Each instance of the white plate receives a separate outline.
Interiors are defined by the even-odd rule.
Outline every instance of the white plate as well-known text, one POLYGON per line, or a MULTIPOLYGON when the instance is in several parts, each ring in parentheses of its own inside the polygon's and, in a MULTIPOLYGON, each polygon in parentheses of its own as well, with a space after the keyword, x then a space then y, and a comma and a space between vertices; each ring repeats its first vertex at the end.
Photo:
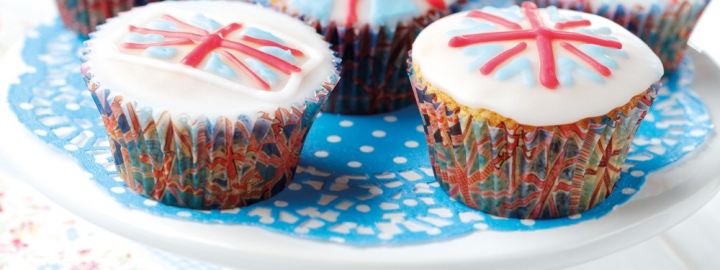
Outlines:
MULTIPOLYGON (((25 180, 63 207, 100 226, 141 243, 179 254, 227 266, 252 269, 457 269, 548 269, 571 265, 597 258, 648 239, 687 218, 714 196, 720 186, 720 138, 714 136, 704 149, 676 166, 650 176, 645 187, 629 202, 603 218, 568 227, 528 232, 479 232, 452 240, 426 244, 406 246, 359 248, 300 239, 253 227, 236 225, 207 225, 154 216, 141 211, 125 208, 97 186, 86 172, 71 158, 62 154, 39 140, 19 123, 6 102, 7 87, 0 85, 0 122, 3 129, 0 133, 0 171, 25 180)), ((720 89, 715 89, 720 83, 720 68, 705 55, 694 50, 690 54, 697 68, 696 82, 693 88, 708 104, 713 119, 720 119, 720 89)))

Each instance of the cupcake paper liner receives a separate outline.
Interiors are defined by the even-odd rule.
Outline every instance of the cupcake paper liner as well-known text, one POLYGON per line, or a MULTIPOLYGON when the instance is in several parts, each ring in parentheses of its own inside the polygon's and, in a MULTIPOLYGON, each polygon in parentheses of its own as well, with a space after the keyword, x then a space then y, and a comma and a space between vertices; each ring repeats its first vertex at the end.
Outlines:
MULTIPOLYGON (((351 27, 339 26, 332 22, 325 27, 312 17, 292 14, 315 28, 332 46, 342 59, 341 81, 331 95, 322 111, 346 114, 374 114, 392 111, 402 108, 414 103, 414 97, 406 71, 407 55, 417 34, 426 26, 432 22, 459 9, 459 4, 455 4, 446 12, 432 11, 424 16, 416 18, 407 25, 399 25, 391 27, 384 26, 373 29, 369 24, 362 27, 351 27)), ((287 12, 280 7, 280 11, 287 12)))
POLYGON ((449 195, 469 206, 496 216, 526 219, 545 219, 571 216, 592 208, 607 198, 614 189, 635 133, 657 94, 654 86, 634 98, 626 105, 616 109, 604 116, 589 118, 568 125, 537 127, 522 125, 487 110, 476 110, 459 105, 425 80, 416 66, 411 65, 410 74, 425 130, 432 165, 436 176, 449 195))
POLYGON ((236 117, 220 117, 213 119, 204 116, 172 115, 168 112, 156 112, 151 108, 137 107, 136 102, 126 101, 122 96, 113 94, 111 90, 102 88, 102 84, 94 80, 91 68, 84 65, 82 73, 92 97, 101 115, 109 137, 110 146, 117 169, 128 188, 138 193, 166 204, 195 209, 226 209, 244 206, 269 198, 283 190, 290 182, 298 164, 305 137, 321 107, 339 79, 339 74, 334 74, 303 103, 286 108, 279 108, 273 112, 262 112, 255 115, 240 115, 236 117))
POLYGON ((85 37, 90 33, 94 31, 98 25, 103 24, 106 20, 115 16, 122 12, 130 9, 136 6, 141 6, 151 2, 155 2, 160 0, 56 0, 61 19, 67 27, 85 37))
MULTIPOLYGON (((639 6, 633 6, 622 1, 616 1, 617 3, 605 3, 593 7, 588 0, 531 0, 542 7, 551 6, 593 13, 611 19, 629 30, 646 42, 661 59, 666 71, 671 72, 678 68, 683 59, 689 37, 710 0, 706 0, 694 4, 687 0, 675 1, 670 1, 666 4, 654 4, 647 8, 639 6)), ((525 0, 516 0, 517 4, 525 0)))

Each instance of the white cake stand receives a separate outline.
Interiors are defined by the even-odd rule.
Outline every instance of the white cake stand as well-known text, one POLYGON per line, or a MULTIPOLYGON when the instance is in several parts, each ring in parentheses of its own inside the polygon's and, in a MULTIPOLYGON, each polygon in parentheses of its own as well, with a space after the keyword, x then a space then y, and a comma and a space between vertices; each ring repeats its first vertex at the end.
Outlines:
MULTIPOLYGON (((720 138, 714 136, 703 149, 671 168, 650 176, 645 187, 629 202, 603 218, 567 227, 527 232, 480 232, 452 240, 420 245, 360 248, 295 238, 253 227, 237 225, 207 225, 154 216, 141 211, 128 209, 119 204, 93 181, 71 158, 56 151, 36 138, 19 123, 6 102, 7 86, 13 73, 18 74, 17 64, 13 70, 1 70, 14 64, 1 64, 0 70, 0 172, 26 181, 60 205, 93 223, 138 242, 177 254, 231 267, 250 269, 507 269, 552 269, 576 264, 606 255, 648 239, 668 229, 691 215, 715 195, 720 187, 720 138)), ((697 68, 697 78, 693 88, 706 102, 714 119, 720 119, 720 88, 720 68, 703 53, 693 49, 690 54, 697 68)), ((19 59, 5 59, 4 62, 17 62, 19 59)))

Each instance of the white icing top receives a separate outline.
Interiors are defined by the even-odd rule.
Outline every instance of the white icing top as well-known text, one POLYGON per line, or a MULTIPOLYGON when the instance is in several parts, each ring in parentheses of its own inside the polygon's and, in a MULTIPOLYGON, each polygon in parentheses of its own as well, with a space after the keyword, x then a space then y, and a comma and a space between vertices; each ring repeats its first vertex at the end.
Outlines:
POLYGON ((331 22, 344 26, 349 22, 347 18, 351 17, 352 10, 355 10, 355 20, 350 20, 353 25, 362 25, 369 24, 374 27, 383 26, 393 26, 406 23, 417 17, 423 16, 431 10, 442 8, 445 9, 458 0, 269 0, 274 5, 286 8, 289 13, 307 16, 318 21, 324 26, 331 22), (355 7, 350 6, 352 2, 355 2, 355 7))
MULTIPOLYGON (((556 30, 555 23, 583 18, 589 20, 593 26, 567 27, 562 31, 578 33, 582 32, 598 38, 618 41, 623 45, 621 50, 585 44, 579 41, 555 40, 551 43, 556 61, 556 68, 559 84, 556 89, 550 89, 540 82, 540 53, 535 39, 489 42, 461 47, 451 47, 449 43, 453 37, 470 34, 515 31, 486 20, 468 17, 471 11, 448 16, 428 26, 413 43, 412 60, 427 81, 447 94, 460 104, 477 109, 487 109, 526 125, 543 126, 574 123, 585 118, 603 115, 618 107, 625 105, 631 98, 643 92, 660 79, 663 74, 662 63, 647 45, 624 28, 602 17, 573 11, 549 8, 539 10, 541 20, 548 28, 556 30), (480 71, 495 57, 508 49, 519 46, 520 42, 525 42, 526 48, 513 57, 499 63, 495 69, 484 76, 480 71), (604 76, 589 63, 565 47, 565 41, 608 68, 611 74, 604 76)), ((517 23, 523 29, 531 29, 531 24, 521 9, 516 6, 505 9, 484 8, 483 12, 517 23)))
POLYGON ((208 1, 193 1, 189 2, 166 2, 151 4, 122 14, 101 27, 92 37, 88 44, 89 52, 86 65, 100 86, 137 103, 140 108, 149 107, 156 111, 166 111, 213 117, 221 116, 250 115, 259 112, 273 112, 279 107, 287 108, 313 96, 316 90, 336 74, 335 59, 327 43, 310 27, 286 15, 254 5, 236 2, 208 1), (201 48, 212 34, 224 43, 219 47, 212 47, 207 50, 201 48), (272 64, 279 61, 296 69, 283 72, 272 64), (203 51, 193 65, 186 61, 192 52, 203 51), (214 35, 220 28, 236 27, 219 35, 214 35), (255 41, 248 41, 246 37, 255 37, 255 41), (135 26, 142 30, 131 30, 135 26), (294 54, 288 48, 296 50, 294 54), (266 83, 264 88, 260 80, 266 83))

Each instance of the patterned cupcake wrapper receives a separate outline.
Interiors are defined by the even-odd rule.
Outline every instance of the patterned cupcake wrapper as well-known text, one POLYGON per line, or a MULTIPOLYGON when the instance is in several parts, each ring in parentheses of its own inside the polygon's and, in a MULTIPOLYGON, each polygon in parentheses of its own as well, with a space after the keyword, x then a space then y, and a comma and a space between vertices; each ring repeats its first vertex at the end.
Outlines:
POLYGON ((621 108, 616 109, 604 116, 585 119, 573 124, 559 126, 535 127, 522 125, 489 111, 475 110, 458 105, 425 80, 416 66, 410 68, 410 74, 425 129, 432 164, 436 176, 449 195, 469 206, 496 216, 526 219, 544 219, 571 216, 590 209, 605 200, 613 190, 618 179, 633 137, 656 95, 656 87, 652 87, 621 108))
POLYGON ((326 26, 322 26, 316 19, 299 15, 299 19, 316 28, 317 32, 323 35, 342 59, 341 81, 331 95, 322 111, 346 114, 374 114, 388 112, 402 108, 414 103, 414 97, 410 83, 407 76, 405 65, 408 53, 416 36, 425 26, 451 12, 459 9, 459 5, 455 4, 446 12, 432 11, 424 16, 416 18, 408 25, 398 25, 394 27, 380 27, 374 30, 369 24, 361 28, 339 26, 332 22, 326 26))
POLYGON ((307 133, 319 111, 339 79, 339 74, 334 74, 305 101, 286 108, 280 108, 273 112, 262 112, 255 115, 240 115, 236 117, 219 117, 213 120, 204 116, 173 115, 168 112, 155 112, 150 108, 140 108, 133 102, 102 88, 101 84, 93 79, 91 68, 84 66, 82 73, 108 133, 110 146, 117 170, 129 189, 166 204, 195 209, 226 209, 244 206, 269 198, 283 190, 293 177, 307 133))
POLYGON ((710 0, 706 0, 701 3, 695 4, 691 4, 687 1, 679 1, 664 8, 659 5, 654 5, 647 11, 634 7, 626 7, 621 5, 615 6, 603 6, 595 10, 597 14, 608 17, 613 16, 615 21, 619 23, 637 35, 651 47, 661 59, 666 70, 671 71, 675 71, 683 61, 688 41, 692 32, 710 0))
POLYGON ((122 12, 130 9, 136 6, 141 6, 151 2, 155 2, 159 0, 56 0, 60 15, 62 20, 68 28, 85 37, 90 33, 94 31, 98 25, 103 24, 106 20, 115 16, 122 12))
MULTIPOLYGON (((617 1, 619 3, 604 3, 594 7, 588 0, 534 0, 540 7, 553 6, 593 13, 610 19, 623 26, 646 42, 661 59, 666 71, 671 72, 677 69, 682 62, 689 38, 698 21, 710 0, 706 0, 699 3, 691 3, 685 0, 664 4, 653 4, 649 9, 617 1)), ((517 4, 526 0, 516 0, 517 4)))

